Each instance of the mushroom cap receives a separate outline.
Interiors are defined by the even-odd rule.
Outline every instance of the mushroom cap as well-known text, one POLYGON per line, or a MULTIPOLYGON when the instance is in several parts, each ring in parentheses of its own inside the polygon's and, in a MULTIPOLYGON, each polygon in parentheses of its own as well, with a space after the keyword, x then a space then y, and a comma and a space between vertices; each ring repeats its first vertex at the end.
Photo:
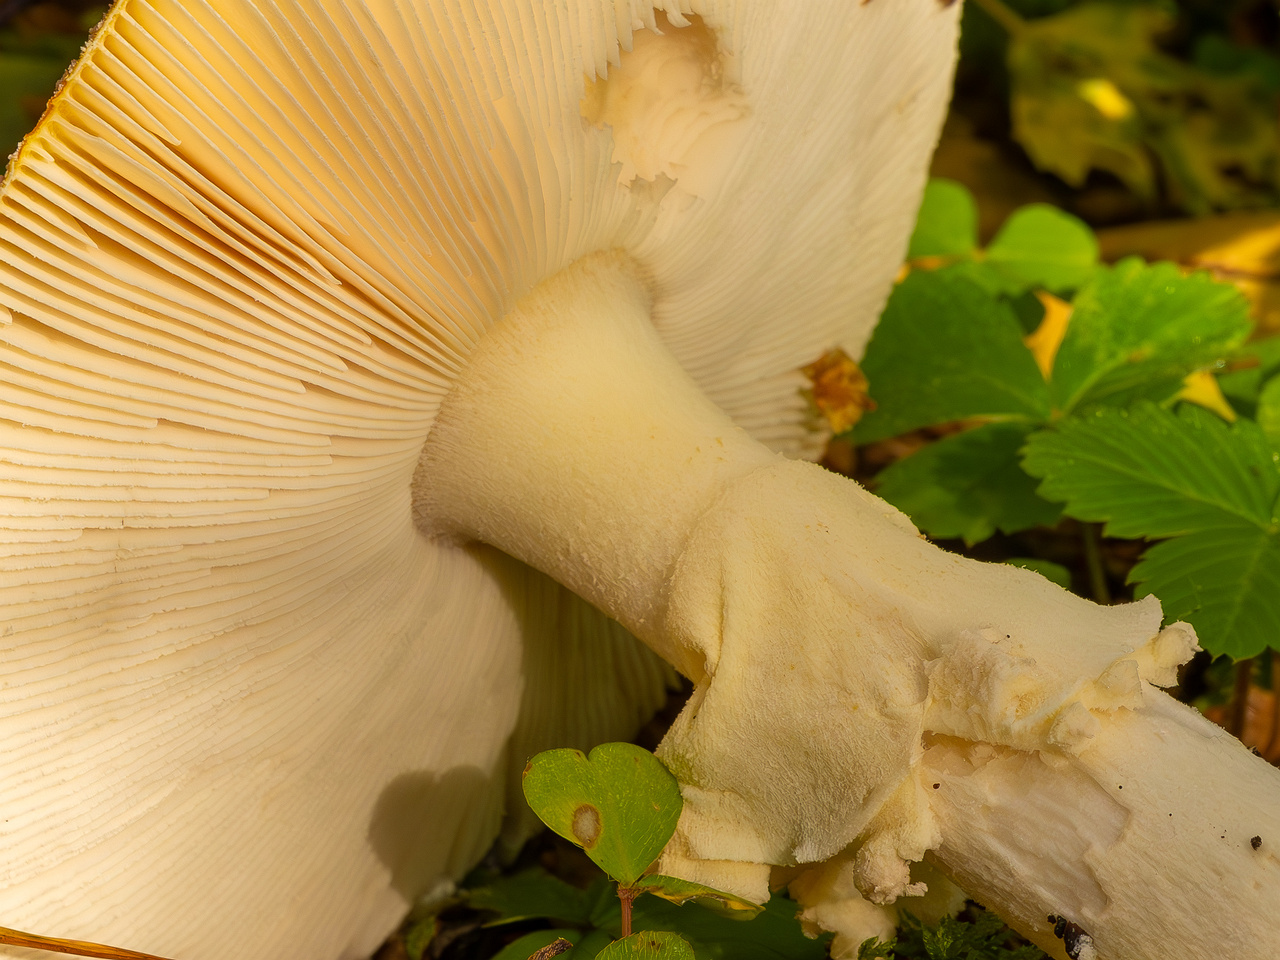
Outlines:
POLYGON ((0 916, 20 927, 196 959, 235 950, 246 957, 366 955, 416 897, 462 874, 496 834, 509 770, 535 748, 623 735, 658 703, 671 674, 600 613, 496 551, 430 542, 412 525, 411 476, 436 411, 483 333, 535 284, 590 252, 621 247, 643 268, 654 295, 654 322, 674 354, 718 405, 774 449, 811 454, 823 437, 800 394, 799 368, 835 344, 859 353, 900 261, 948 93, 957 13, 934 0, 670 3, 661 15, 646 3, 369 0, 339 4, 242 0, 117 0, 0 185, 0 609, 7 645, 0 701, 0 916))

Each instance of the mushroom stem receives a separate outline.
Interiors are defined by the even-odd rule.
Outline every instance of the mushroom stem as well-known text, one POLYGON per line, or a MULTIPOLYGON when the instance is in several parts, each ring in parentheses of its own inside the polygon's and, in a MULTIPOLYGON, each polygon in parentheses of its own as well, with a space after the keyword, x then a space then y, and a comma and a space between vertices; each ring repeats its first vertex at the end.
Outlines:
POLYGON ((416 520, 428 532, 490 543, 550 575, 618 620, 679 668, 686 669, 680 649, 663 640, 660 626, 672 569, 696 520, 733 481, 779 458, 752 439, 711 403, 670 355, 650 322, 651 300, 636 264, 617 253, 588 257, 544 282, 482 341, 439 416, 424 450, 413 486, 416 520))
POLYGON ((1280 773, 1222 737, 1157 690, 1196 648, 1190 628, 1178 623, 1161 630, 1158 602, 1103 607, 1066 593, 1030 571, 966 560, 933 547, 893 508, 813 464, 784 460, 749 438, 703 396, 660 342, 641 269, 619 254, 583 259, 537 288, 485 337, 441 411, 414 478, 418 526, 433 535, 486 541, 545 571, 613 616, 694 681, 696 690, 659 750, 682 784, 686 807, 662 868, 760 901, 768 896, 769 867, 849 858, 861 894, 877 904, 923 892, 907 869, 929 852, 971 892, 1052 947, 1050 915, 1063 918, 1075 958, 1216 957, 1224 918, 1249 911, 1231 955, 1263 959, 1280 939, 1280 861, 1248 842, 1280 821, 1280 773), (1218 783, 1231 783, 1231 797, 1213 798, 1218 783))
POLYGON ((1231 956, 1261 960, 1275 955, 1280 907, 1280 838, 1268 831, 1280 831, 1280 777, 1229 735, 1187 707, 1153 690, 1139 709, 1121 711, 1077 757, 1055 758, 943 738, 929 745, 922 762, 938 786, 932 804, 943 840, 930 856, 972 896, 997 908, 1003 917, 1047 950, 1062 950, 1047 916, 1063 917, 1090 937, 1100 956, 1138 960, 1231 956))

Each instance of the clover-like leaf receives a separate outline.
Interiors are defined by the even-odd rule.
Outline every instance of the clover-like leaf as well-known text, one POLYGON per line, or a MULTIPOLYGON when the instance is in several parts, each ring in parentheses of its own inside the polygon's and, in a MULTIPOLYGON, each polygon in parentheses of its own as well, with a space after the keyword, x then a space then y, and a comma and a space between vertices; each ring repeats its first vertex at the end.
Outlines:
POLYGON ((628 743, 613 743, 597 746, 587 757, 577 750, 561 749, 537 754, 526 767, 522 786, 530 807, 552 830, 582 847, 592 860, 618 882, 631 885, 656 858, 673 834, 683 804, 676 778, 650 752, 628 743))
POLYGON ((635 885, 638 889, 679 905, 692 902, 721 915, 736 919, 749 920, 760 914, 764 908, 760 905, 729 893, 711 888, 695 882, 656 874, 643 877, 635 885))
POLYGON ((688 942, 678 935, 670 932, 648 931, 635 934, 612 943, 597 954, 597 960, 695 960, 695 954, 688 942))
POLYGON ((1091 277, 1097 266, 1099 254, 1098 242, 1089 227, 1077 218, 1046 204, 1030 204, 1014 212, 1004 224, 986 251, 987 262, 1018 288, 1042 287, 1057 292, 1078 288, 1091 277))
POLYGON ((908 260, 923 257, 955 257, 972 255, 976 249, 978 238, 978 207, 971 193, 958 182, 936 178, 929 181, 925 190, 908 250, 908 260))

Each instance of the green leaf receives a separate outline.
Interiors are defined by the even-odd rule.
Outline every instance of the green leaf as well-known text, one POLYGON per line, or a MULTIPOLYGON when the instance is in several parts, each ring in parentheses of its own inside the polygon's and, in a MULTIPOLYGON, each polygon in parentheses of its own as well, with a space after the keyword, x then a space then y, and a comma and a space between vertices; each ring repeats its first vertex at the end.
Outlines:
POLYGON ((1269 529, 1280 480, 1274 456, 1257 425, 1243 420, 1229 426, 1210 412, 1186 403, 1176 415, 1147 402, 1131 409, 1098 408, 1091 415, 1064 420, 1057 429, 1032 434, 1024 451, 1023 466, 1032 475, 1044 478, 1040 494, 1066 503, 1065 512, 1081 520, 1106 522, 1109 536, 1163 538, 1201 530, 1245 524, 1269 529))
POLYGON ((1006 564, 1030 570, 1039 574, 1057 585, 1069 590, 1071 589, 1071 573, 1065 566, 1040 558, 1017 557, 1004 560, 1006 564))
POLYGON ((1118 83, 1114 76, 1150 50, 1152 35, 1167 24, 1167 17, 1142 9, 1086 3, 1058 15, 1029 22, 1019 36, 1011 38, 1007 59, 1012 86, 1010 104, 1013 134, 1037 168, 1054 173, 1071 186, 1080 187, 1091 169, 1107 169, 1141 197, 1153 195, 1155 171, 1142 141, 1145 131, 1132 99, 1135 87, 1146 87, 1125 71, 1118 83), (1101 104, 1097 96, 1090 96, 1097 88, 1081 87, 1091 80, 1112 80, 1113 104, 1101 104))
POLYGON ((598 954, 612 943, 614 939, 605 930, 595 929, 584 934, 575 944, 574 948, 563 955, 563 960, 593 960, 598 954))
MULTIPOLYGON (((493 960, 527 960, 538 951, 559 939, 565 939, 575 944, 582 934, 576 930, 564 929, 533 931, 508 944, 490 959, 493 960)), ((573 951, 569 950, 559 956, 569 958, 573 956, 573 951)))
POLYGON ((1040 524, 1051 525, 1060 517, 1061 507, 1043 500, 1036 492, 1036 482, 1019 467, 1018 452, 1026 440, 1030 427, 1014 423, 991 423, 948 437, 928 445, 882 471, 877 478, 876 493, 906 513, 916 525, 935 538, 963 538, 969 546, 988 538, 998 529, 1008 534, 1040 524))
POLYGON ((894 436, 920 427, 970 417, 1019 418, 1039 422, 1049 417, 1048 390, 1029 350, 1023 344, 1021 327, 1009 307, 978 286, 956 267, 931 272, 913 271, 892 293, 861 365, 879 408, 864 415, 853 434, 862 443, 894 436))
POLYGON ((1247 523, 1200 531, 1153 545, 1131 572, 1130 581, 1139 584, 1136 595, 1154 594, 1160 599, 1166 620, 1185 619, 1195 627, 1201 645, 1213 655, 1226 654, 1237 659, 1255 656, 1269 647, 1280 649, 1280 536, 1247 523))
POLYGON ((1033 291, 1026 291, 1009 299, 1009 306, 1017 318, 1024 334, 1031 334, 1038 328, 1043 321, 1046 312, 1044 303, 1037 297, 1033 291))
POLYGON ((972 922, 965 922, 949 917, 943 917, 936 925, 924 926, 910 913, 903 913, 897 941, 897 955, 915 960, 1048 960, 1038 948, 1023 941, 1007 927, 999 917, 987 911, 977 910, 972 922))
MULTIPOLYGON (((498 922, 511 922, 534 918, 542 918, 577 926, 584 926, 591 922, 592 899, 589 893, 565 882, 537 866, 510 876, 504 876, 487 885, 471 889, 466 893, 469 904, 476 909, 497 911, 500 915, 498 922)), ((608 896, 613 900, 613 892, 609 889, 608 896)))
POLYGON ((599 953, 613 942, 613 938, 605 931, 597 929, 588 932, 579 939, 572 950, 563 955, 564 960, 593 960, 599 953))
POLYGON ((523 790, 531 808, 553 831, 583 847, 589 857, 607 873, 621 883, 632 884, 656 858, 673 834, 683 803, 676 779, 650 752, 631 744, 613 743, 597 746, 588 757, 576 750, 562 749, 537 754, 524 769, 523 790))
POLYGON ((894 948, 896 944, 896 940, 892 938, 887 942, 882 942, 876 937, 865 939, 859 946, 856 960, 894 960, 894 948))
POLYGON ((1104 269, 1076 296, 1068 329, 1055 358, 1050 386, 1055 408, 1065 412, 1096 403, 1119 405, 1141 398, 1165 400, 1177 393, 1185 375, 1221 357, 1242 341, 1250 329, 1247 303, 1235 287, 1214 281, 1204 273, 1184 277, 1173 264, 1148 265, 1132 257, 1109 269, 1104 269))
POLYGON ((674 931, 686 938, 693 946, 697 960, 826 960, 829 935, 813 940, 805 936, 796 917, 799 909, 795 902, 783 896, 775 895, 759 915, 746 923, 703 908, 695 903, 677 906, 665 900, 650 896, 640 896, 634 903, 633 924, 641 929, 674 931))
POLYGON ((691 902, 732 919, 749 920, 759 915, 763 910, 762 906, 728 893, 687 880, 655 874, 642 877, 634 886, 640 890, 679 905, 691 902))
POLYGON ((962 185, 952 180, 933 178, 926 185, 914 232, 911 238, 907 255, 909 260, 924 257, 959 257, 971 255, 977 249, 978 233, 978 209, 972 194, 962 185))
POLYGON ((614 942, 597 954, 598 960, 695 960, 694 951, 686 941, 677 934, 659 931, 645 931, 614 942))
POLYGON ((1270 205, 1276 200, 1277 132, 1274 91, 1264 73, 1248 70, 1229 72, 1200 69, 1161 50, 1159 40, 1172 27, 1171 4, 1084 1, 1057 15, 1027 22, 1011 37, 1007 60, 1012 86, 1010 108, 1014 135, 1037 167, 1054 173, 1073 186, 1081 186, 1092 169, 1109 171, 1140 197, 1154 198, 1159 181, 1173 202, 1196 214, 1216 208, 1270 205))
POLYGON ((1099 247, 1094 234, 1083 221, 1048 204, 1033 204, 1016 210, 1004 224, 986 251, 986 262, 1023 289, 1039 287, 1058 292, 1073 290, 1087 281, 1095 271, 1098 263, 1099 247))
POLYGON ((60 49, 49 52, 42 46, 31 46, 24 50, 13 40, 0 43, 0 115, 0 169, 19 142, 31 130, 44 104, 52 94, 59 79, 75 55, 75 47, 66 54, 60 49))
POLYGON ((1273 451, 1280 451, 1280 376, 1273 376, 1265 385, 1259 393, 1256 411, 1256 420, 1273 451))
POLYGON ((1272 337, 1245 343, 1231 359, 1235 361, 1252 361, 1252 366, 1231 371, 1218 376, 1219 388, 1237 412, 1250 417, 1254 417, 1259 394, 1263 386, 1275 373, 1280 372, 1280 337, 1272 337))
POLYGON ((411 960, 421 960, 427 948, 438 932, 439 926, 439 918, 433 915, 413 923, 405 934, 404 943, 406 953, 411 960))

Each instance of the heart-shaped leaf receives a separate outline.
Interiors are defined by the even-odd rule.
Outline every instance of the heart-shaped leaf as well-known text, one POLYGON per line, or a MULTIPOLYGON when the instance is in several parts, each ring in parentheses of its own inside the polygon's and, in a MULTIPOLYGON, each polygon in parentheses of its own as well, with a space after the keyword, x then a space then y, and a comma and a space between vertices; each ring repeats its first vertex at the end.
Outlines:
POLYGON ((632 884, 656 858, 673 834, 683 804, 677 780, 650 752, 629 743, 611 743, 598 746, 586 757, 581 751, 566 749, 548 751, 535 756, 524 770, 523 789, 530 807, 553 831, 581 846, 595 863, 621 884, 632 884))
POLYGON ((760 905, 728 893, 690 881, 661 875, 653 874, 644 877, 635 884, 638 889, 679 905, 692 901, 718 914, 735 919, 749 920, 761 913, 764 908, 760 905))
POLYGON ((611 943, 597 954, 597 960, 695 960, 695 954, 688 942, 675 933, 648 931, 635 934, 611 943))

